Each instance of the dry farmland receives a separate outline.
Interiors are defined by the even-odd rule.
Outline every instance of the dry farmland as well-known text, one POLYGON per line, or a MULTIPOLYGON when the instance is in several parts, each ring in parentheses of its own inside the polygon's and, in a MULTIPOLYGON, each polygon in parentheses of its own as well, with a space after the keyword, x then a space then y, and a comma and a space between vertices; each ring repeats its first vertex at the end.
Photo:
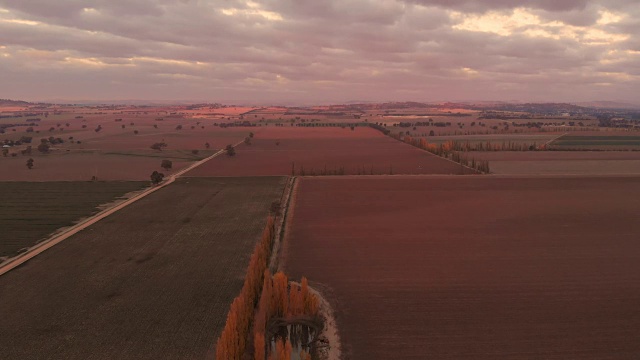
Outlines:
POLYGON ((209 179, 183 178, 71 237, 0 278, 0 346, 2 359, 201 359, 215 355, 214 343, 224 323, 231 301, 239 293, 250 254, 262 231, 271 203, 280 200, 286 179, 278 177, 209 179))
POLYGON ((14 255, 20 250, 34 245, 59 228, 72 225, 76 221, 99 211, 98 206, 112 201, 130 192, 142 189, 148 182, 51 182, 47 183, 27 182, 0 182, 0 239, 0 257, 14 255))
MULTIPOLYGON (((81 108, 58 115, 51 115, 36 122, 32 122, 34 126, 16 126, 11 128, 4 134, 0 134, 0 142, 6 140, 17 141, 24 137, 32 138, 30 143, 24 143, 7 149, 7 156, 0 156, 0 181, 36 181, 89 180, 94 176, 101 180, 148 180, 151 173, 155 170, 160 170, 159 165, 162 159, 173 160, 175 171, 187 166, 192 162, 207 156, 229 144, 234 144, 245 138, 250 132, 249 128, 223 128, 214 125, 219 121, 176 117, 163 117, 164 111, 153 114, 122 114, 118 113, 106 114, 85 114, 81 108), (48 153, 44 154, 37 150, 41 140, 51 137, 63 139, 63 143, 52 144, 48 153), (167 146, 161 150, 152 150, 151 145, 164 142, 167 146), (25 166, 28 158, 33 158, 36 166, 30 170, 25 166), (32 147, 31 154, 21 154, 28 146, 32 147), (192 154, 195 149, 198 153, 192 154)), ((4 118, 0 123, 27 125, 31 123, 24 118, 4 118)))
POLYGON ((93 176, 102 181, 129 180, 148 181, 152 172, 156 170, 168 175, 190 165, 191 161, 173 156, 151 156, 120 154, 78 153, 66 153, 58 155, 33 156, 34 166, 31 170, 26 167, 26 157, 9 158, 0 160, 0 164, 3 170, 0 174, 0 181, 36 181, 40 182, 51 181, 86 181, 91 180, 93 176), (160 167, 162 159, 170 159, 173 166, 171 170, 167 171, 160 167))
POLYGON ((338 172, 342 169, 345 174, 469 174, 471 170, 388 137, 376 130, 366 127, 357 127, 353 130, 338 128, 311 128, 299 127, 281 128, 273 127, 257 128, 251 145, 242 144, 238 146, 236 156, 220 156, 189 172, 189 176, 247 176, 270 175, 291 175, 293 170, 296 175, 305 174, 309 175, 338 172))
POLYGON ((640 221, 640 184, 635 177, 407 177, 300 178, 286 245, 285 269, 291 277, 306 276, 329 296, 337 313, 337 322, 347 359, 635 359, 640 352, 640 313, 636 310, 640 299, 640 221))

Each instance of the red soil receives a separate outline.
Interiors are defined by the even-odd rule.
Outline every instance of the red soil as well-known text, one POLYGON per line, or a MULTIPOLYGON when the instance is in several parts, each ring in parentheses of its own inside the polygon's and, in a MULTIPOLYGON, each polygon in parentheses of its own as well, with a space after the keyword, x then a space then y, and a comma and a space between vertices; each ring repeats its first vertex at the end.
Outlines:
POLYGON ((447 174, 473 173, 470 169, 463 168, 459 165, 397 141, 369 128, 357 128, 353 131, 348 129, 334 128, 304 128, 292 127, 288 128, 264 127, 255 129, 256 136, 252 141, 252 145, 243 144, 237 147, 237 155, 233 157, 221 156, 188 173, 187 176, 245 176, 290 175, 294 163, 297 176, 303 167, 307 175, 312 171, 318 174, 324 170, 333 171, 342 167, 346 174, 370 173, 377 174, 447 174))
POLYGON ((26 166, 27 156, 19 156, 15 158, 0 158, 0 181, 90 181, 94 175, 101 181, 113 180, 148 180, 151 173, 155 170, 168 175, 187 166, 192 162, 173 160, 172 170, 168 172, 160 167, 161 158, 92 154, 78 154, 31 156, 35 161, 34 169, 29 170, 26 166))
MULTIPOLYGON (((16 127, 16 132, 9 131, 5 134, 0 134, 0 140, 8 139, 17 140, 23 135, 33 137, 33 145, 37 146, 41 138, 56 137, 62 138, 66 142, 58 147, 76 150, 106 150, 110 151, 139 150, 148 150, 153 143, 164 141, 169 145, 168 149, 183 150, 204 149, 207 142, 214 148, 222 148, 230 143, 237 143, 249 134, 252 128, 242 127, 221 128, 212 124, 230 121, 224 121, 205 119, 174 118, 156 114, 140 115, 123 114, 77 115, 81 113, 67 113, 60 116, 41 117, 41 121, 37 122, 33 133, 26 133, 27 127, 16 127), (99 125, 103 129, 98 132, 94 131, 99 125), (178 125, 182 125, 182 130, 175 130, 178 125), (75 116, 84 116, 76 120, 75 116), (156 122, 155 118, 164 118, 156 122), (116 123, 115 119, 123 119, 116 123), (73 136, 73 142, 68 138, 73 136), (53 127, 55 131, 48 131, 53 127), (75 144, 79 140, 82 144, 75 144), (133 133, 137 130, 138 134, 133 133)), ((14 150, 22 150, 26 145, 14 150)), ((19 121, 26 123, 23 118, 19 121)))
POLYGON ((640 313, 636 310, 640 299, 640 221, 640 186, 637 178, 588 178, 566 177, 546 178, 446 177, 415 177, 301 178, 287 242, 285 270, 293 278, 306 276, 333 298, 343 347, 349 359, 633 359, 640 353, 640 313))

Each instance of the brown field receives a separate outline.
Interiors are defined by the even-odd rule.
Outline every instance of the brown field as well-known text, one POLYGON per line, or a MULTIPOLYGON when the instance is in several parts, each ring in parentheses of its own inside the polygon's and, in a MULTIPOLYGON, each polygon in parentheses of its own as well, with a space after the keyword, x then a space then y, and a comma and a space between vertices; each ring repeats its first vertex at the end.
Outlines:
POLYGON ((73 236, 19 267, 0 277, 0 347, 3 359, 203 359, 215 354, 215 341, 224 323, 231 301, 239 293, 250 254, 261 233, 271 203, 280 199, 286 179, 277 177, 260 178, 181 179, 73 236))
POLYGON ((640 231, 640 184, 636 177, 397 177, 304 178, 300 181, 286 244, 285 269, 291 277, 307 276, 332 299, 342 343, 347 359, 635 359, 640 352, 640 314, 637 310, 640 296, 640 245, 636 236, 640 231))
POLYGON ((156 171, 169 175, 189 165, 191 162, 184 160, 177 160, 171 156, 163 157, 172 160, 173 167, 170 171, 166 171, 160 167, 162 158, 153 157, 122 155, 112 155, 97 153, 65 153, 57 155, 49 155, 31 156, 34 160, 34 166, 30 171, 26 166, 26 161, 29 157, 21 156, 14 158, 0 159, 0 165, 3 169, 0 173, 0 181, 90 181, 94 175, 101 181, 128 180, 149 181, 151 172, 156 171))
MULTIPOLYGON (((227 143, 241 141, 251 131, 246 128, 221 128, 212 124, 223 122, 211 120, 175 118, 164 117, 162 121, 156 121, 155 117, 162 117, 162 115, 151 115, 129 116, 117 114, 107 115, 81 115, 84 119, 75 119, 76 113, 70 113, 58 116, 51 116, 37 123, 33 133, 26 133, 27 127, 15 127, 16 131, 8 131, 4 134, 0 134, 0 140, 9 139, 17 140, 23 135, 34 137, 34 141, 31 145, 37 146, 39 139, 51 136, 63 138, 66 142, 56 148, 78 150, 88 149, 95 150, 134 150, 143 149, 148 150, 153 143, 163 141, 168 144, 168 149, 181 150, 204 149, 204 144, 208 141, 213 148, 223 148, 227 143), (79 140, 82 144, 74 144, 68 139, 72 135, 74 143, 79 140), (94 130, 99 126, 103 127, 100 132, 94 130), (115 118, 122 118, 122 122, 115 122, 115 118), (182 130, 175 130, 178 125, 182 125, 182 130), (52 127, 57 130, 49 131, 52 127), (133 134, 136 129, 138 134, 133 134), (86 124, 86 128, 81 127, 86 124), (157 130, 154 125, 158 126, 157 130)), ((24 119, 10 120, 2 119, 4 123, 29 123, 24 119)))
POLYGON ((313 172, 318 175, 325 169, 330 172, 343 167, 345 174, 451 174, 472 173, 471 170, 400 142, 384 135, 380 132, 367 127, 356 127, 353 131, 348 128, 312 128, 286 127, 282 128, 270 126, 256 129, 252 145, 243 144, 237 147, 237 156, 220 156, 187 173, 187 176, 250 176, 273 175, 291 175, 293 163, 297 175, 303 167, 307 175, 313 172))
POLYGON ((0 257, 16 255, 19 250, 33 246, 48 235, 60 228, 71 225, 81 219, 99 211, 98 206, 111 202, 128 193, 134 191, 141 190, 149 182, 52 182, 48 183, 26 182, 0 182, 0 231, 1 235, 0 246, 0 257))
POLYGON ((530 174, 555 175, 570 174, 577 175, 640 174, 640 152, 600 151, 547 151, 519 152, 510 151, 506 152, 474 152, 469 154, 477 159, 488 160, 490 164, 492 173, 499 174, 525 175, 530 174))
MULTIPOLYGON (((171 118, 158 114, 137 115, 125 114, 87 114, 77 111, 56 115, 51 115, 47 118, 42 117, 32 133, 26 133, 27 127, 15 127, 0 136, 0 140, 19 140, 21 136, 29 136, 33 138, 31 144, 23 144, 9 149, 9 157, 0 156, 0 181, 66 181, 89 180, 96 174, 100 180, 147 180, 152 171, 160 170, 159 165, 163 158, 174 162, 174 171, 187 166, 192 162, 212 154, 217 149, 223 148, 228 144, 234 144, 245 138, 253 128, 238 127, 230 128, 222 128, 213 125, 213 120, 171 118), (36 150, 41 138, 61 137, 65 143, 53 145, 49 154, 42 154, 36 150), (168 146, 162 152, 150 149, 151 144, 164 141, 168 146), (30 171, 25 166, 27 158, 34 158, 36 167, 30 171), (29 145, 33 147, 31 156, 19 153, 29 145), (199 155, 192 155, 191 150, 199 150, 199 155), (205 143, 209 143, 211 150, 206 150, 205 143), (182 125, 183 130, 176 130, 177 125, 182 125), (99 126, 103 126, 100 132, 94 130, 99 126), (156 121, 156 117, 163 117, 163 121, 156 121), (75 116, 83 116, 83 119, 75 119, 75 116), (114 122, 118 118, 122 118, 122 122, 114 122), (57 129, 50 133, 50 127, 57 129), (16 153, 17 157, 12 157, 11 153, 16 153), (140 133, 134 135, 134 129, 140 133)), ((1 119, 0 123, 27 123, 24 117, 14 119, 1 119)))

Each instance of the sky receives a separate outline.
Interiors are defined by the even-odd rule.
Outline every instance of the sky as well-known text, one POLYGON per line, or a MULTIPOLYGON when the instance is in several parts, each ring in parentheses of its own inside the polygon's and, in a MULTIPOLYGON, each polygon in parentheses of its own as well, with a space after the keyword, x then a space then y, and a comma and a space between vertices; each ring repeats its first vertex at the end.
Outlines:
POLYGON ((640 103, 640 0, 627 0, 221 0, 0 0, 0 97, 33 101, 130 100, 154 100, 227 102, 250 104, 318 104, 363 101, 489 101, 575 102, 596 100, 640 103))

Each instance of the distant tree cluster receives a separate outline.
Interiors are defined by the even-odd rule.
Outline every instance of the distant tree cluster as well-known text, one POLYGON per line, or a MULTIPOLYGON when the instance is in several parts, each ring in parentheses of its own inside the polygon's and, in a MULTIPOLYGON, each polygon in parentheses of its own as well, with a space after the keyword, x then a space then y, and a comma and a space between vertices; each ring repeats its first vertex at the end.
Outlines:
POLYGON ((153 171, 153 172, 150 177, 151 179, 152 184, 156 185, 163 181, 165 175, 162 173, 157 172, 159 171, 153 171))
POLYGON ((166 160, 162 160, 161 165, 161 167, 165 169, 167 171, 171 169, 172 167, 172 161, 168 160, 164 159, 166 160))
POLYGON ((470 160, 455 150, 455 142, 449 141, 442 144, 434 144, 430 143, 424 138, 417 139, 407 135, 401 138, 399 135, 392 135, 392 137, 411 145, 427 151, 439 156, 446 158, 465 166, 470 167, 483 173, 490 173, 489 162, 485 160, 479 160, 477 161, 473 158, 470 160))
POLYGON ((155 150, 162 151, 162 149, 168 146, 166 143, 162 142, 157 142, 153 144, 152 144, 150 148, 155 150))

